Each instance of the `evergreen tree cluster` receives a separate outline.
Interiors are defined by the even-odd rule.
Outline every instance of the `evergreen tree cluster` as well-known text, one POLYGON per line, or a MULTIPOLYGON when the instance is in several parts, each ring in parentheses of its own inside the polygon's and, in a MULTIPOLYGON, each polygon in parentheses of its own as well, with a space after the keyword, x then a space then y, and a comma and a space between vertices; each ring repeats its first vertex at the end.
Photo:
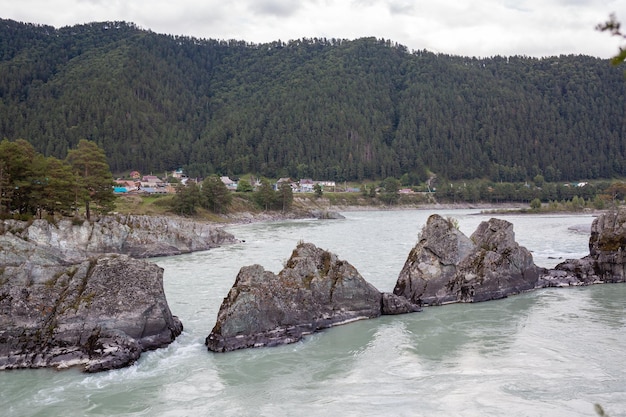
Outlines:
MULTIPOLYGON (((201 207, 214 213, 221 214, 228 213, 233 201, 233 194, 217 175, 211 175, 203 180, 199 185, 194 182, 178 185, 171 206, 174 212, 181 215, 193 215, 197 213, 197 208, 201 207)), ((293 191, 289 183, 281 183, 276 191, 269 179, 263 178, 256 192, 247 180, 243 180, 238 183, 248 186, 238 187, 237 192, 241 197, 241 193, 252 193, 246 199, 255 203, 261 210, 279 210, 284 212, 290 210, 293 202, 293 191)))
POLYGON ((92 205, 101 213, 106 213, 112 210, 114 205, 113 179, 103 150, 94 143, 82 139, 75 149, 70 149, 64 161, 51 156, 47 157, 37 152, 31 144, 22 139, 12 142, 5 140, 0 141, 0 217, 5 218, 17 215, 21 218, 30 218, 35 215, 39 216, 60 214, 64 215, 75 214, 79 204, 84 205, 86 218, 90 219, 92 205))
POLYGON ((546 182, 626 176, 626 84, 621 70, 610 66, 609 61, 586 56, 473 58, 413 51, 388 40, 367 38, 352 41, 318 38, 260 44, 160 35, 124 22, 105 22, 60 28, 0 20, 0 138, 27 139, 42 155, 62 158, 84 138, 104 149, 113 173, 133 170, 158 172, 183 167, 190 176, 255 174, 268 177, 314 178, 341 181, 408 177, 415 185, 432 173, 449 180, 484 178, 494 181, 519 182, 542 176, 546 182))

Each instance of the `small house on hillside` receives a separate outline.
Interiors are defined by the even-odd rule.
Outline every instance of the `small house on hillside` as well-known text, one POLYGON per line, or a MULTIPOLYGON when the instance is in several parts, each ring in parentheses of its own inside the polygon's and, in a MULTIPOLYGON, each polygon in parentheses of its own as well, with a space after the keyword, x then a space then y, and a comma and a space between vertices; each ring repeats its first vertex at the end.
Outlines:
POLYGON ((115 183, 114 192, 118 193, 127 192, 131 192, 136 191, 140 188, 140 183, 138 182, 133 181, 129 180, 116 180, 115 183), (124 191, 121 190, 124 189, 124 191))
POLYGON ((166 188, 168 184, 159 178, 155 176, 150 175, 148 176, 144 176, 140 184, 140 191, 142 191, 151 194, 164 194, 168 192, 166 188))
POLYGON ((221 180, 226 186, 229 190, 234 191, 237 189, 237 182, 236 182, 232 180, 227 176, 223 176, 219 178, 221 179, 221 180))
POLYGON ((285 177, 278 179, 276 183, 274 185, 274 189, 276 190, 280 190, 282 185, 285 184, 289 184, 293 191, 297 191, 298 187, 296 183, 289 178, 288 177, 285 177))
POLYGON ((313 192, 315 183, 312 179, 301 179, 299 182, 299 192, 313 192))
POLYGON ((159 178, 155 176, 151 175, 147 175, 142 177, 141 182, 141 187, 142 189, 149 188, 156 188, 156 187, 164 185, 164 182, 159 178))
POLYGON ((317 183, 321 186, 324 191, 335 191, 336 187, 336 185, 335 181, 318 181, 317 183))

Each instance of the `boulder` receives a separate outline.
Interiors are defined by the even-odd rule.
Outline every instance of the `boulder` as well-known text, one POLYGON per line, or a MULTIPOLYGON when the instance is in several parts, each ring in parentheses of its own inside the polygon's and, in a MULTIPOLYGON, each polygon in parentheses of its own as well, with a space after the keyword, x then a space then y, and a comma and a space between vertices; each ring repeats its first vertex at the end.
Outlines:
POLYGON ((593 269, 597 277, 598 281, 606 283, 626 282, 626 208, 620 208, 622 209, 610 211, 594 219, 592 224, 589 245, 590 253, 589 258, 593 259, 593 269))
POLYGON ((626 282, 626 208, 622 208, 607 212, 595 218, 591 226, 589 245, 590 254, 580 259, 569 259, 557 265, 554 269, 545 271, 541 277, 539 285, 543 287, 552 287, 588 285, 598 283, 611 283, 626 282))
MULTIPOLYGON (((234 284, 221 305, 215 326, 204 342, 210 351, 222 352, 251 347, 270 346, 296 342, 305 335, 332 326, 357 320, 377 317, 382 314, 383 296, 375 287, 367 282, 352 265, 333 254, 308 243, 301 243, 295 249, 283 270, 277 274, 267 271, 259 264, 241 268, 234 284)), ((401 308, 410 309, 398 297, 392 296, 387 311, 392 312, 401 308)))
POLYGON ((411 302, 404 297, 396 295, 392 293, 388 293, 384 292, 386 293, 382 293, 382 306, 381 315, 394 315, 410 313, 414 312, 418 312, 422 310, 420 306, 411 302))
POLYGON ((457 296, 450 291, 447 285, 455 280, 458 264, 474 250, 475 246, 471 240, 456 228, 456 224, 450 219, 446 219, 439 215, 431 215, 428 219, 418 238, 418 242, 410 252, 406 261, 398 277, 393 293, 420 305, 444 304, 457 301, 457 296))
POLYGON ((182 324, 170 311, 163 290, 163 270, 155 264, 121 255, 105 255, 72 265, 39 264, 31 261, 16 265, 4 264, 0 271, 0 369, 82 366, 85 371, 93 372, 123 367, 134 363, 144 351, 166 346, 182 332, 182 324))
POLYGON ((468 238, 457 229, 454 221, 437 215, 431 215, 423 229, 416 245, 411 251, 399 276, 393 293, 407 298, 410 302, 421 305, 437 305, 455 302, 477 302, 501 298, 535 288, 541 271, 534 263, 530 252, 516 243, 512 224, 504 220, 494 218, 480 224, 475 232, 468 238))
POLYGON ((332 220, 345 219, 345 216, 335 211, 327 210, 311 210, 310 212, 311 216, 317 219, 324 220, 332 220))
POLYGON ((531 290, 536 287, 539 275, 542 269, 535 265, 531 253, 515 241, 515 236, 512 224, 505 220, 493 218, 486 222, 482 222, 470 238, 476 246, 470 255, 464 258, 459 265, 459 269, 452 290, 458 294, 460 302, 476 302, 502 298, 515 294, 531 290))

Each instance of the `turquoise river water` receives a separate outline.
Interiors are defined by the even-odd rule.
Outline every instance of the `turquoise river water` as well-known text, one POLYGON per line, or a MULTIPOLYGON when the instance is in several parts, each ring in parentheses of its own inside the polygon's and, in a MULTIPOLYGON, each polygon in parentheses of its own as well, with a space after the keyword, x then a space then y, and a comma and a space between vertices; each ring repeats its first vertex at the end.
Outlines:
MULTIPOLYGON (((186 330, 170 347, 144 354, 137 364, 125 369, 90 375, 71 370, 25 370, 0 372, 0 416, 444 416, 596 416, 593 404, 600 403, 611 417, 626 416, 626 284, 612 284, 579 288, 545 289, 496 301, 426 308, 423 312, 356 322, 317 333, 296 344, 218 354, 208 352, 203 343, 215 323, 218 309, 242 266, 258 263, 277 273, 300 240, 314 243, 353 264, 361 274, 381 291, 391 291, 408 254, 428 216, 433 213, 456 218, 462 231, 469 236, 486 217, 475 210, 347 211, 345 220, 331 221, 304 220, 231 226, 226 229, 244 242, 204 252, 151 260, 164 268, 164 286, 172 312, 181 318, 186 330)), ((589 215, 497 215, 514 223, 518 242, 532 251, 536 264, 550 268, 564 258, 578 258, 588 254, 588 227, 594 218, 589 215)))

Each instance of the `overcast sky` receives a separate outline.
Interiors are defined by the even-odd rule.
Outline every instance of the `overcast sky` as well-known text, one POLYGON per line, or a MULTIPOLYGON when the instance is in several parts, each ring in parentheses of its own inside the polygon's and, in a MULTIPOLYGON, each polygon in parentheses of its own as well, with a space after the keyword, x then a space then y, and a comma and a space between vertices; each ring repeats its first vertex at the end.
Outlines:
POLYGON ((369 36, 388 39, 407 46, 411 50, 426 49, 435 52, 468 56, 525 55, 538 57, 565 54, 585 54, 607 58, 616 54, 620 45, 625 45, 626 41, 595 31, 594 27, 614 12, 626 28, 626 0, 353 0, 0 0, 0 17, 31 23, 47 24, 56 27, 99 21, 124 20, 155 32, 204 38, 243 40, 256 43, 314 37, 354 39, 369 36))

